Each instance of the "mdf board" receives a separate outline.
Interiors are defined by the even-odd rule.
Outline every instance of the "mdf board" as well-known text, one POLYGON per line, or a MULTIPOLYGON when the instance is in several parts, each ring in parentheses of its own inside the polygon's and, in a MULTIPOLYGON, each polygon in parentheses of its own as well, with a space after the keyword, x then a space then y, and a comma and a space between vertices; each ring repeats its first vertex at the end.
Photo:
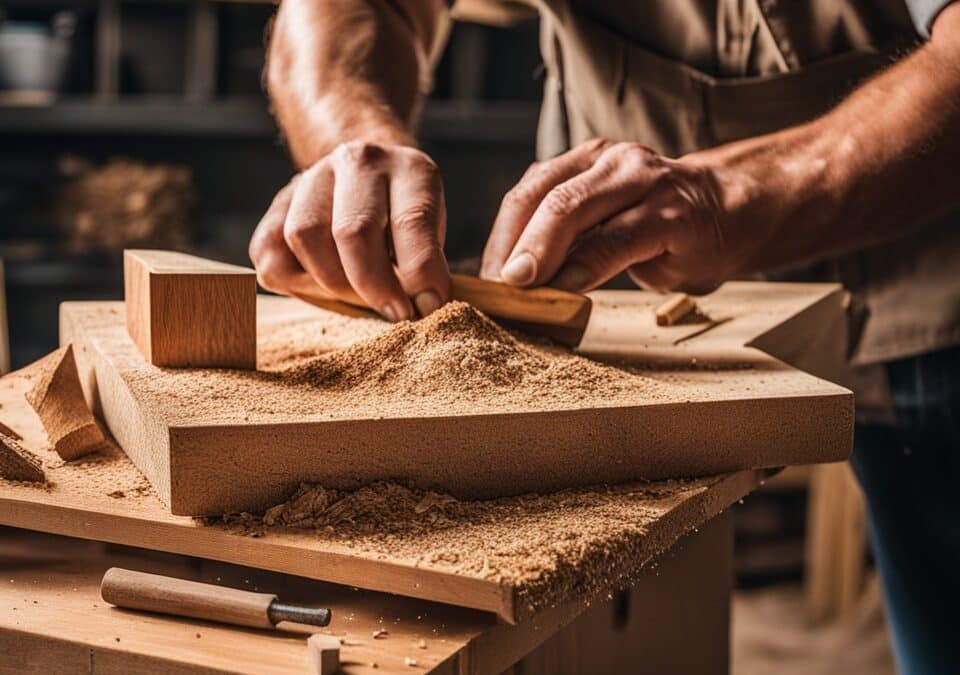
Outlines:
POLYGON ((171 251, 125 250, 124 255, 124 282, 127 330, 146 361, 156 366, 191 367, 256 368, 256 276, 253 270, 171 251))
MULTIPOLYGON (((196 515, 262 509, 289 496, 304 481, 344 490, 386 479, 468 498, 483 498, 625 481, 701 476, 740 470, 842 460, 851 449, 853 401, 849 391, 791 368, 747 344, 760 337, 773 344, 779 326, 789 324, 791 335, 818 330, 818 321, 802 322, 805 312, 814 317, 840 309, 841 291, 833 285, 729 284, 700 303, 711 316, 726 319, 721 324, 656 327, 652 311, 663 297, 643 292, 599 292, 592 295, 595 308, 580 351, 604 359, 630 361, 643 386, 609 401, 602 391, 571 406, 539 401, 536 410, 494 398, 453 415, 449 406, 397 399, 392 409, 365 410, 364 404, 318 406, 311 414, 291 414, 282 402, 291 389, 268 372, 160 369, 145 362, 128 336, 121 302, 65 303, 61 308, 61 344, 74 343, 90 403, 100 411, 116 439, 175 514, 196 515), (188 384, 199 379, 215 406, 180 396, 188 384)), ((340 316, 290 298, 260 297, 258 307, 261 353, 275 348, 268 336, 295 329, 312 336, 314 353, 340 348, 390 328, 386 323, 340 316)))
POLYGON ((22 396, 26 383, 14 374, 0 380, 0 402, 6 421, 44 462, 48 484, 37 486, 0 480, 0 524, 10 526, 203 558, 492 612, 509 624, 532 620, 552 607, 604 596, 634 582, 644 564, 745 496, 769 475, 765 471, 749 471, 694 480, 620 486, 604 495, 602 528, 586 529, 583 518, 571 517, 570 504, 580 504, 574 515, 595 513, 595 490, 566 491, 549 503, 521 511, 507 511, 483 524, 466 515, 447 525, 445 530, 467 538, 470 547, 483 555, 498 556, 504 542, 516 541, 517 562, 499 567, 497 575, 480 567, 463 568, 443 557, 433 558, 435 537, 428 531, 410 534, 413 553, 398 553, 390 538, 398 535, 375 528, 365 535, 345 540, 337 537, 336 529, 269 529, 260 536, 248 536, 229 526, 171 514, 139 471, 117 447, 109 446, 76 462, 63 462, 45 446, 43 427, 22 396), (564 536, 575 535, 576 555, 573 563, 562 545, 552 542, 542 551, 529 551, 529 540, 517 541, 516 531, 556 531, 562 527, 564 536), (544 583, 544 579, 527 574, 528 555, 541 556, 548 582, 550 572, 575 564, 576 583, 544 583))

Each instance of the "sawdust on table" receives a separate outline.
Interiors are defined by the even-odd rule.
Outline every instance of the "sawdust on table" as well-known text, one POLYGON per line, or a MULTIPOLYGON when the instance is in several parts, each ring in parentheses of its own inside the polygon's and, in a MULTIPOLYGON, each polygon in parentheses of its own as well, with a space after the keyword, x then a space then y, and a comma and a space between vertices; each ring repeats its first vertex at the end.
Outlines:
POLYGON ((242 513, 202 519, 208 525, 221 525, 234 532, 258 538, 281 532, 308 531, 319 540, 423 567, 500 582, 515 587, 520 610, 529 613, 578 597, 588 598, 626 586, 642 564, 673 544, 673 539, 660 541, 648 529, 671 509, 710 485, 716 478, 568 489, 550 494, 534 494, 480 501, 463 501, 446 494, 422 490, 390 482, 378 482, 349 492, 304 483, 290 499, 259 514, 242 513))
MULTIPOLYGON (((136 353, 120 360, 120 368, 145 407, 164 410, 171 418, 189 417, 199 423, 285 422, 290 421, 481 414, 612 407, 653 401, 663 397, 664 383, 626 368, 601 363, 576 355, 568 349, 509 332, 466 303, 453 301, 423 320, 386 324, 380 321, 351 318, 340 324, 335 315, 323 314, 308 320, 260 328, 258 371, 239 371, 208 369, 164 369, 164 378, 157 378, 154 368, 144 368, 136 353)), ((127 337, 119 332, 108 348, 115 355, 130 349, 127 337)))

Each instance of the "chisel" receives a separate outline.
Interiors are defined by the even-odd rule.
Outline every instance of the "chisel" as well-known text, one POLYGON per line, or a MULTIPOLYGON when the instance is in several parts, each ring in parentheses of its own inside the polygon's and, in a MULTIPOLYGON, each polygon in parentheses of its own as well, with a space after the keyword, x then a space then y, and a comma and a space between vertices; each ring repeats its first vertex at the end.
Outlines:
MULTIPOLYGON (((452 299, 466 302, 492 317, 506 324, 534 334, 546 336, 564 344, 574 347, 578 345, 585 331, 591 312, 591 300, 586 296, 547 287, 524 289, 497 282, 459 274, 452 274, 452 299)), ((357 304, 332 299, 318 286, 313 289, 299 288, 294 294, 301 299, 326 309, 353 316, 369 316, 371 311, 357 304)))
POLYGON ((101 583, 101 596, 104 601, 119 607, 194 618, 257 628, 273 628, 282 621, 318 626, 327 626, 331 619, 331 610, 324 608, 313 608, 282 604, 274 594, 252 592, 119 568, 111 568, 105 573, 101 583))

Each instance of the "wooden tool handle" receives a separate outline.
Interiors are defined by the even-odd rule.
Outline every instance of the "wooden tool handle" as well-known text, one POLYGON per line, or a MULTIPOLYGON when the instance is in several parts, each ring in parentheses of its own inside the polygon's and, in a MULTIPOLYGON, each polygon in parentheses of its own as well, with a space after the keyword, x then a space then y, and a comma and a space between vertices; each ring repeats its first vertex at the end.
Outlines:
MULTIPOLYGON (((492 317, 535 323, 584 328, 591 309, 591 300, 586 296, 546 287, 530 289, 519 288, 498 282, 457 274, 452 274, 452 299, 465 301, 492 317)), ((344 314, 356 316, 370 316, 370 310, 359 305, 332 299, 317 286, 316 290, 298 288, 297 297, 316 305, 344 314)))
POLYGON ((275 594, 257 593, 119 568, 111 568, 105 573, 101 583, 101 595, 104 601, 119 607, 176 615, 259 628, 274 628, 267 611, 276 598, 275 594))

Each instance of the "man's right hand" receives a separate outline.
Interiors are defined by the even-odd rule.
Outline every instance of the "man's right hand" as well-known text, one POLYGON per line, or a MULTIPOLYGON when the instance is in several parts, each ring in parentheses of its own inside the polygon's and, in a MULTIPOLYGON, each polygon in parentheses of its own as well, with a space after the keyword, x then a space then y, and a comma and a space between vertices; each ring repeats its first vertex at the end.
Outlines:
POLYGON ((289 296, 319 288, 333 298, 373 308, 392 322, 428 315, 450 299, 450 275, 443 252, 446 227, 446 213, 442 183, 437 166, 429 156, 413 147, 352 141, 343 144, 291 180, 274 198, 251 239, 249 252, 263 288, 289 296))

